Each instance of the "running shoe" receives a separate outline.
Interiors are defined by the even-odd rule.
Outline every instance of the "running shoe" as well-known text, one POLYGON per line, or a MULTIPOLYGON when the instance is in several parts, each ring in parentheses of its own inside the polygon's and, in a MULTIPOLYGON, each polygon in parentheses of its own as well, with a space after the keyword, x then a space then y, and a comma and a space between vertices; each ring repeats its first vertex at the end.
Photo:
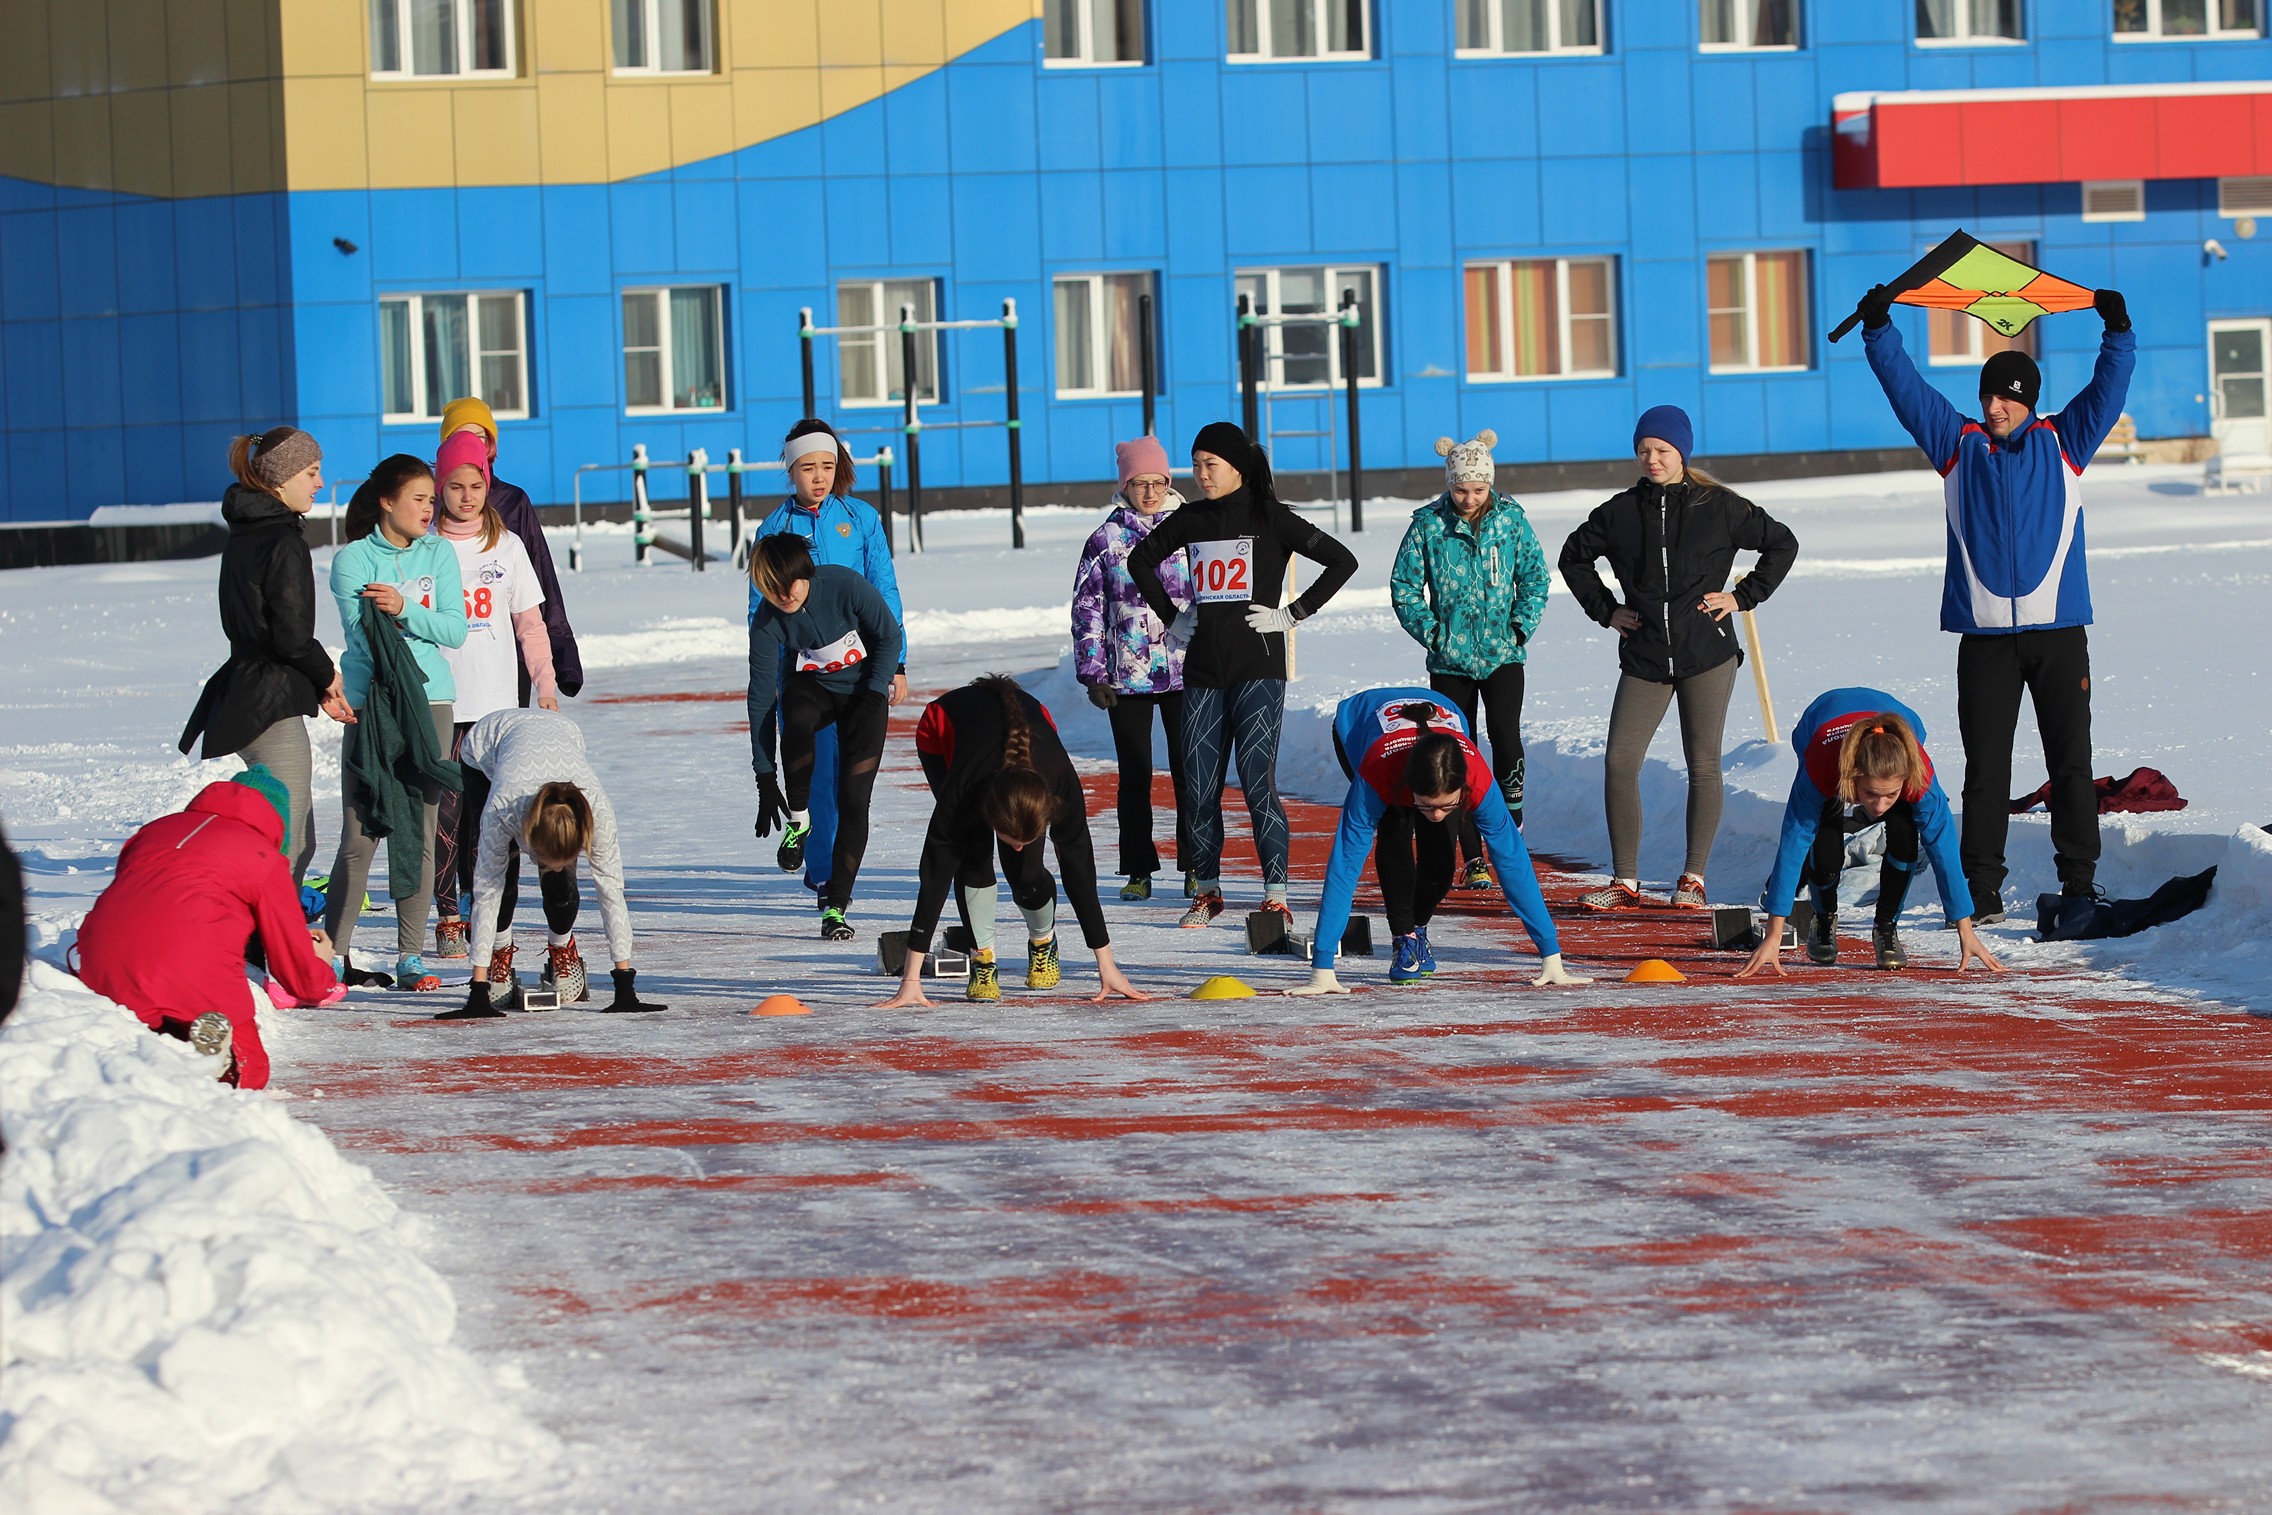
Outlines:
POLYGON ((435 952, 438 959, 447 961, 462 960, 468 957, 469 933, 464 918, 456 916, 445 916, 438 920, 435 929, 435 952))
POLYGON ((1470 860, 1458 886, 1464 890, 1487 891, 1495 886, 1486 858, 1478 857, 1470 860))
POLYGON ((1433 956, 1425 924, 1416 925, 1413 935, 1418 945, 1421 970, 1424 974, 1434 974, 1437 970, 1437 963, 1433 956))
POLYGON ((1294 932, 1294 917, 1289 905, 1283 897, 1267 896, 1260 907, 1261 912, 1275 914, 1283 918, 1286 924, 1286 932, 1290 937, 1294 932))
POLYGON ((1834 966, 1838 956, 1835 915, 1817 911, 1812 917, 1808 933, 1807 950, 1810 961, 1822 966, 1834 966))
POLYGON ((1149 875, 1131 875, 1118 894, 1123 902, 1136 902, 1148 900, 1152 895, 1152 883, 1149 875))
POLYGON ((1693 874, 1683 874, 1678 881, 1669 901, 1671 908, 1685 910, 1702 910, 1710 907, 1705 882, 1700 876, 1693 874))
POLYGON ((809 823, 802 825, 788 820, 784 825, 783 838, 777 849, 777 864, 782 872, 799 872, 804 867, 804 848, 812 829, 809 823))
POLYGON ((1178 921, 1179 926, 1186 929, 1200 929, 1208 926, 1223 912, 1225 905, 1221 891, 1208 891, 1193 897, 1193 903, 1178 921))
POLYGON ((820 913, 820 936, 824 941, 841 942, 854 940, 854 932, 842 908, 828 905, 820 913))
POLYGON ((540 975, 538 987, 556 991, 560 1002, 564 1004, 582 1002, 589 999, 587 970, 572 935, 565 944, 547 947, 547 961, 540 975))
POLYGON ((1056 939, 1053 937, 1043 942, 1029 942, 1029 957, 1025 986, 1029 989, 1044 990, 1057 987, 1061 981, 1061 967, 1056 939))
POLYGON ((1899 939, 1897 925, 1887 924, 1876 926, 1873 932, 1873 941, 1877 968, 1883 971, 1897 971, 1907 968, 1908 962, 1905 951, 1899 939))
POLYGON ((1637 887, 1613 879, 1606 887, 1582 895, 1578 904, 1587 911, 1606 912, 1641 908, 1646 902, 1637 887))
POLYGON ((515 947, 508 942, 495 948, 484 975, 491 988, 491 1007, 499 1012, 521 1009, 521 986, 514 968, 515 947))
POLYGON ((232 1047, 233 1029, 227 1017, 218 1012, 207 1012, 196 1017, 190 1022, 187 1039, 192 1048, 200 1054, 224 1059, 228 1058, 232 1047))
POLYGON ((1388 973, 1390 983, 1403 983, 1416 980, 1424 976, 1427 970, 1422 966, 1421 948, 1416 935, 1401 935, 1394 938, 1392 960, 1388 973))
POLYGON ((1002 996, 996 961, 991 951, 972 954, 964 998, 972 1002, 997 1002, 1002 996))
POLYGON ((441 980, 427 969, 420 954, 409 954, 398 959, 394 974, 397 988, 409 992, 435 992, 441 987, 441 980))

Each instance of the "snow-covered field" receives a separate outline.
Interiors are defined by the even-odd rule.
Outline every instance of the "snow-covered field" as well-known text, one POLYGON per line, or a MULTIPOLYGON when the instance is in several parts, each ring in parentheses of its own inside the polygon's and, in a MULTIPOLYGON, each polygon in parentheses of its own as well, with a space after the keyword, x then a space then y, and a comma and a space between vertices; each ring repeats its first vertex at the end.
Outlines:
MULTIPOLYGON (((418 1133, 458 1117, 434 1100, 435 1066, 467 1054, 405 1021, 401 996, 359 996, 338 1012, 267 1017, 277 1097, 236 1096, 200 1082, 193 1059, 44 966, 0 1046, 8 1161, 0 1180, 0 1499, 25 1511, 492 1507, 744 1509, 764 1499, 799 1507, 980 1508, 921 1481, 956 1467, 951 1441, 882 1445, 872 1433, 920 1410, 945 1438, 1009 1389, 959 1381, 953 1359, 799 1357, 739 1366, 724 1398, 684 1381, 683 1342, 589 1323, 532 1328, 523 1305, 544 1278, 591 1288, 650 1249, 729 1267, 737 1247, 698 1204, 602 1212, 653 1236, 564 1235, 539 1196, 481 1192, 418 1133), (781 1386, 801 1381, 826 1401, 786 1411, 781 1386)), ((2185 812, 2107 822, 2102 884, 2120 896, 2216 863, 2220 884, 2199 916, 2130 941, 2081 947, 2028 943, 2034 892, 2053 887, 2045 818, 2013 820, 2013 925, 1990 935, 2015 967, 2090 975, 2093 993, 2272 1012, 2272 804, 2261 747, 2272 720, 2261 611, 2272 583, 2272 498, 2200 496, 2194 468, 2094 470, 2088 485, 2098 772, 2160 767, 2193 803, 2185 812)), ((792 988, 823 1012, 799 1030, 825 1046, 825 1018, 877 998, 870 933, 905 917, 924 806, 911 759, 891 754, 851 954, 812 941, 809 902, 746 831, 754 800, 739 719, 744 581, 664 556, 640 570, 622 529, 588 532, 588 568, 566 588, 592 682, 578 712, 624 825, 643 987, 678 1012, 641 1032, 604 1026, 611 1052, 697 1060, 742 1043, 754 996, 792 988)), ((199 766, 172 749, 197 687, 222 657, 209 560, 0 575, 0 812, 27 864, 40 952, 55 963, 130 830, 237 765, 199 766)), ((1921 711, 1952 795, 1963 779, 1953 708, 1954 639, 1936 630, 1942 542, 1938 480, 1923 472, 1762 485, 1748 492, 1799 534, 1799 566, 1759 615, 1784 728, 1823 687, 1877 683, 1921 711)), ((1063 622, 1075 555, 1094 513, 1031 510, 1028 550, 1012 553, 1001 513, 936 518, 925 555, 902 558, 915 686, 935 689, 995 667, 1026 675, 1080 752, 1109 753, 1104 723, 1072 684, 1063 622)), ((1615 651, 1558 588, 1530 655, 1528 836, 1538 851, 1601 862, 1600 757, 1615 651)), ((1386 578, 1407 506, 1372 503, 1356 581, 1300 634, 1280 780, 1290 794, 1330 802, 1342 788, 1326 734, 1335 701, 1356 688, 1425 679, 1387 604, 1386 578)), ((1453 1498, 1398 1484, 1394 1461, 1339 1465, 1349 1483, 1163 1480, 1174 1493, 1019 1482, 1001 1457, 984 1504, 1343 1508, 1662 1507, 1604 1474, 1453 1498)), ((1730 715, 1730 802, 1711 877, 1718 899, 1755 897, 1793 768, 1788 746, 1764 744, 1748 678, 1730 715)), ((1269 986, 1298 970, 1236 956, 1226 933, 1177 934, 1158 903, 1113 913, 1121 960, 1155 988, 1230 969, 1269 986)), ((1789 1500, 1841 1505, 1828 1470, 1868 1460, 1783 1425, 1773 1459, 1723 1421, 1696 1433, 1770 1461, 1789 1500)), ((1676 866, 1682 787, 1669 719, 1648 777, 1644 873, 1662 886, 1676 866)), ((768 1242, 825 1254, 849 1245, 841 1201, 821 1188, 771 1219, 810 1229, 768 1242)), ((1203 1417, 1183 1431, 1193 1446, 1263 1456, 1280 1413, 1258 1403, 1238 1435, 1203 1417)), ((320 869, 337 835, 338 728, 316 721, 320 869)), ((1556 494, 1525 501, 1549 557, 1597 495, 1556 494)), ((596 1039, 580 1016, 512 1026, 518 1045, 567 1056, 596 1039)), ((1502 988, 1435 985, 1430 1016, 1482 1015, 1508 999, 1502 988)), ((542 1134, 572 1116, 500 1095, 495 1118, 542 1134)), ((1252 858, 1235 815, 1228 858, 1234 909, 1253 898, 1252 858)), ((1140 1457, 1118 1447, 1115 1475, 1176 1464, 1156 1425, 1140 1457)), ((1137 1029, 1183 1025, 1174 1003, 1096 1013, 1137 1029)), ((1947 953, 1923 903, 1910 922, 1921 962, 1947 953)), ((665 1088, 612 1113, 647 1122, 672 1113, 665 1088)), ((2014 785, 2041 782, 2023 713, 2014 785)), ((861 1019, 861 1036, 914 1035, 917 1019, 861 1019)), ((1024 1035, 1049 1036, 1047 1010, 1006 1011, 1024 1035)), ((1736 1508, 1737 1490, 1698 1487, 1686 1504, 1736 1508)), ((547 1182, 632 1181, 604 1166, 547 1182)), ((1069 1382, 1037 1370, 1031 1390, 1047 1398, 1069 1382)), ((368 916, 367 948, 392 933, 368 916)))

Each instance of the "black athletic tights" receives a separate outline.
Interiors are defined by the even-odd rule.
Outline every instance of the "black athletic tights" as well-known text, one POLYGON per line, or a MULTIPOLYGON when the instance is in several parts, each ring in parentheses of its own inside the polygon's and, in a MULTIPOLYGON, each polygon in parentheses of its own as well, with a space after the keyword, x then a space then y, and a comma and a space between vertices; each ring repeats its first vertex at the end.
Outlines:
MULTIPOLYGON (((1914 808, 1908 800, 1897 801, 1883 818, 1886 829, 1886 844, 1880 874, 1875 923, 1881 929, 1897 922, 1917 865, 1920 843, 1914 808)), ((1804 877, 1813 890, 1816 910, 1829 915, 1837 910, 1837 887, 1842 869, 1846 835, 1846 805, 1835 797, 1825 803, 1804 877)))
POLYGON ((784 678, 780 706, 785 798, 792 810, 805 810, 810 802, 815 762, 815 736, 821 728, 833 724, 837 729, 838 777, 837 798, 838 826, 824 906, 842 909, 849 904, 870 834, 869 808, 887 732, 889 705, 882 691, 833 692, 812 675, 790 674, 784 678))
MULTIPOLYGON (((1378 827, 1373 851, 1375 872, 1392 936, 1404 936, 1429 923, 1452 884, 1456 852, 1453 818, 1428 822, 1413 807, 1393 805, 1386 807, 1378 827)), ((1333 737, 1334 752, 1344 773, 1354 781, 1356 772, 1337 731, 1333 737)))
MULTIPOLYGON (((1449 699, 1460 710, 1472 734, 1488 733, 1490 766, 1518 827, 1523 822, 1524 760, 1520 721, 1525 688, 1525 664, 1509 662, 1480 681, 1453 674, 1430 674, 1430 688, 1449 699), (1478 732, 1477 715, 1479 696, 1484 720, 1483 730, 1478 732)), ((1471 813, 1463 809, 1458 823, 1460 852, 1470 860, 1484 856, 1484 848, 1471 813)))

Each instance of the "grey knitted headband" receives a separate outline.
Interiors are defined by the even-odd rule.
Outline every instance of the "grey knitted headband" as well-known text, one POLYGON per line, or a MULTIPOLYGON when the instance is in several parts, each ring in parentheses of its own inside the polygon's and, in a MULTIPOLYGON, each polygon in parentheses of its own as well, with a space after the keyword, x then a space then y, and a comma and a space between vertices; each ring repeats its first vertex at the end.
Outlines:
POLYGON ((251 468, 256 477, 272 489, 281 488, 285 481, 322 460, 321 446, 311 434, 297 429, 288 429, 279 440, 256 451, 251 460, 251 468))

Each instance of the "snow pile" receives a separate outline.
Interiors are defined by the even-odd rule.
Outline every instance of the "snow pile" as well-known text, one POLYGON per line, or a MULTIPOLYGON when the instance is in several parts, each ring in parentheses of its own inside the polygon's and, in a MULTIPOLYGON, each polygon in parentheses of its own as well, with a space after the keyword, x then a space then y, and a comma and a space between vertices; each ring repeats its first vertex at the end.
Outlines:
POLYGON ((446 1283, 410 1250, 409 1223, 371 1177, 271 1099, 214 1083, 211 1062, 141 1024, 55 967, 33 964, 24 1001, 0 1035, 0 1098, 9 1150, 0 1177, 0 1507, 52 1515, 126 1509, 288 1509, 428 1505, 463 1485, 524 1477, 552 1459, 557 1444, 504 1403, 495 1380, 452 1342, 456 1306, 446 1283))
MULTIPOLYGON (((2136 886, 2108 892, 2141 897, 2167 878, 2216 866, 2217 874, 2206 904, 2196 914, 2126 939, 2083 944, 2092 966, 2126 970, 2168 985, 2200 990, 2261 1014, 2272 1010, 2272 881, 2272 833, 2253 825, 2238 829, 2205 859, 2195 855, 2136 886)), ((2221 839, 2202 837, 2191 839, 2210 845, 2221 839)), ((2110 828, 2107 838, 2111 855, 2114 836, 2110 828)))

